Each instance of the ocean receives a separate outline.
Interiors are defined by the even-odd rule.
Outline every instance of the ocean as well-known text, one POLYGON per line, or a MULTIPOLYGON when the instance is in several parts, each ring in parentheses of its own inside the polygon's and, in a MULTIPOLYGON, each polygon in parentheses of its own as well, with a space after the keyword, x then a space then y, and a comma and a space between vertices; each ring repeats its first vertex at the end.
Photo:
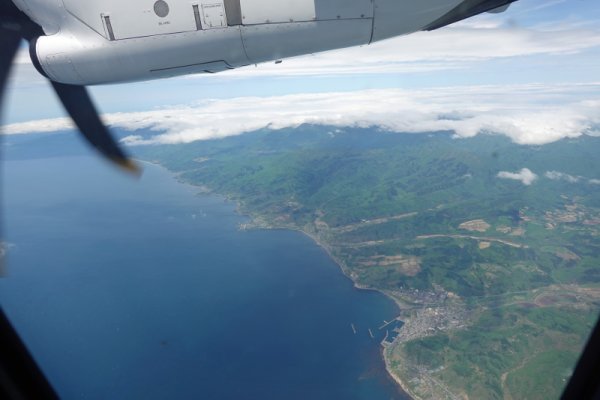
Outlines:
POLYGON ((239 231, 238 225, 246 220, 235 212, 235 205, 218 196, 200 194, 197 188, 181 183, 161 167, 148 164, 139 182, 120 173, 96 157, 79 156, 4 162, 2 183, 4 240, 9 243, 7 277, 0 279, 0 302, 62 399, 383 399, 406 399, 386 373, 379 343, 384 334, 378 327, 398 314, 396 304, 378 292, 357 290, 321 247, 299 232, 272 230, 239 231), (369 327, 376 337, 370 338, 369 327))

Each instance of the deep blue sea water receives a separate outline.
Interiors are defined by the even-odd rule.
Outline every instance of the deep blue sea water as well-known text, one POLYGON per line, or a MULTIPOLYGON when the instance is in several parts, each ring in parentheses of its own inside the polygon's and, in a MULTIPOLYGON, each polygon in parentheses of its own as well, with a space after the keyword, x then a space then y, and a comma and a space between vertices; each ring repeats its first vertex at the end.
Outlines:
POLYGON ((397 314, 396 305, 379 293, 357 290, 321 248, 301 233, 285 231, 239 231, 236 226, 245 219, 235 213, 235 206, 216 196, 197 195, 198 189, 177 182, 168 171, 147 164, 143 178, 138 182, 120 174, 96 158, 74 157, 5 162, 3 184, 5 240, 12 244, 8 256, 8 277, 0 280, 0 302, 63 399, 391 399, 404 398, 384 371, 377 327, 397 314), (378 340, 371 339, 366 329, 371 328, 378 340), (354 335, 350 323, 358 329, 354 335))

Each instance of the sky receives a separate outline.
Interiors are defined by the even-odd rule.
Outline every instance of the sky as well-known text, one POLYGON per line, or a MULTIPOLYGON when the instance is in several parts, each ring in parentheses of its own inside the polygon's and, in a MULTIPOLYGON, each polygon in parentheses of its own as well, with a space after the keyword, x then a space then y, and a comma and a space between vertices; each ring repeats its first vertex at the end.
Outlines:
MULTIPOLYGON (((378 126, 391 131, 419 133, 435 130, 451 130, 459 137, 469 137, 482 133, 502 134, 521 144, 536 145, 585 134, 600 136, 600 2, 596 0, 520 0, 502 14, 485 14, 433 32, 421 32, 365 46, 282 60, 281 64, 268 63, 213 75, 196 75, 149 82, 93 87, 91 92, 107 124, 133 130, 125 142, 131 145, 179 143, 238 134, 264 127, 279 128, 309 123, 343 126, 378 126), (148 141, 134 135, 137 128, 151 128, 158 134, 148 141)), ((48 85, 34 70, 24 48, 16 62, 4 108, 4 134, 54 131, 68 126, 68 121, 48 85)))

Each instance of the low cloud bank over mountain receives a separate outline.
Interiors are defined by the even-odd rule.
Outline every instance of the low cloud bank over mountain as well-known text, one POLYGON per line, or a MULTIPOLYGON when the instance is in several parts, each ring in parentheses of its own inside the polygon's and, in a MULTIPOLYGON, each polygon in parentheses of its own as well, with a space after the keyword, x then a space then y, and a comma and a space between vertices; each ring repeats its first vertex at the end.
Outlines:
MULTIPOLYGON (((346 92, 298 94, 279 96, 205 100, 198 103, 143 112, 106 114, 103 119, 110 125, 132 131, 123 141, 131 145, 188 143, 193 141, 220 138, 241 134, 263 128, 278 129, 308 124, 366 127, 375 126, 391 132, 422 133, 437 131, 451 131, 459 138, 472 137, 479 134, 501 134, 520 144, 540 145, 566 138, 574 138, 584 135, 600 135, 600 88, 600 84, 562 85, 468 86, 408 90, 400 89, 387 89, 346 92), (143 138, 134 134, 137 129, 149 129, 156 132, 155 136, 143 138)), ((63 118, 12 124, 4 127, 4 134, 20 134, 38 132, 50 132, 71 128, 70 120, 63 118)))

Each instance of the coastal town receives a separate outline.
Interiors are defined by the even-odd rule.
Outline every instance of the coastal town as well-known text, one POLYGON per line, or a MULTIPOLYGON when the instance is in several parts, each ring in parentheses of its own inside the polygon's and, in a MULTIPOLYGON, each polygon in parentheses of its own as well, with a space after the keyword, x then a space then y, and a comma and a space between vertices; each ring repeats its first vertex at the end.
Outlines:
POLYGON ((427 291, 415 289, 408 289, 386 293, 399 301, 401 310, 398 320, 402 321, 402 325, 395 329, 396 334, 381 343, 385 348, 394 342, 400 343, 433 335, 439 332, 454 329, 461 329, 469 323, 472 317, 466 305, 453 293, 444 291, 441 287, 436 291, 427 291))

